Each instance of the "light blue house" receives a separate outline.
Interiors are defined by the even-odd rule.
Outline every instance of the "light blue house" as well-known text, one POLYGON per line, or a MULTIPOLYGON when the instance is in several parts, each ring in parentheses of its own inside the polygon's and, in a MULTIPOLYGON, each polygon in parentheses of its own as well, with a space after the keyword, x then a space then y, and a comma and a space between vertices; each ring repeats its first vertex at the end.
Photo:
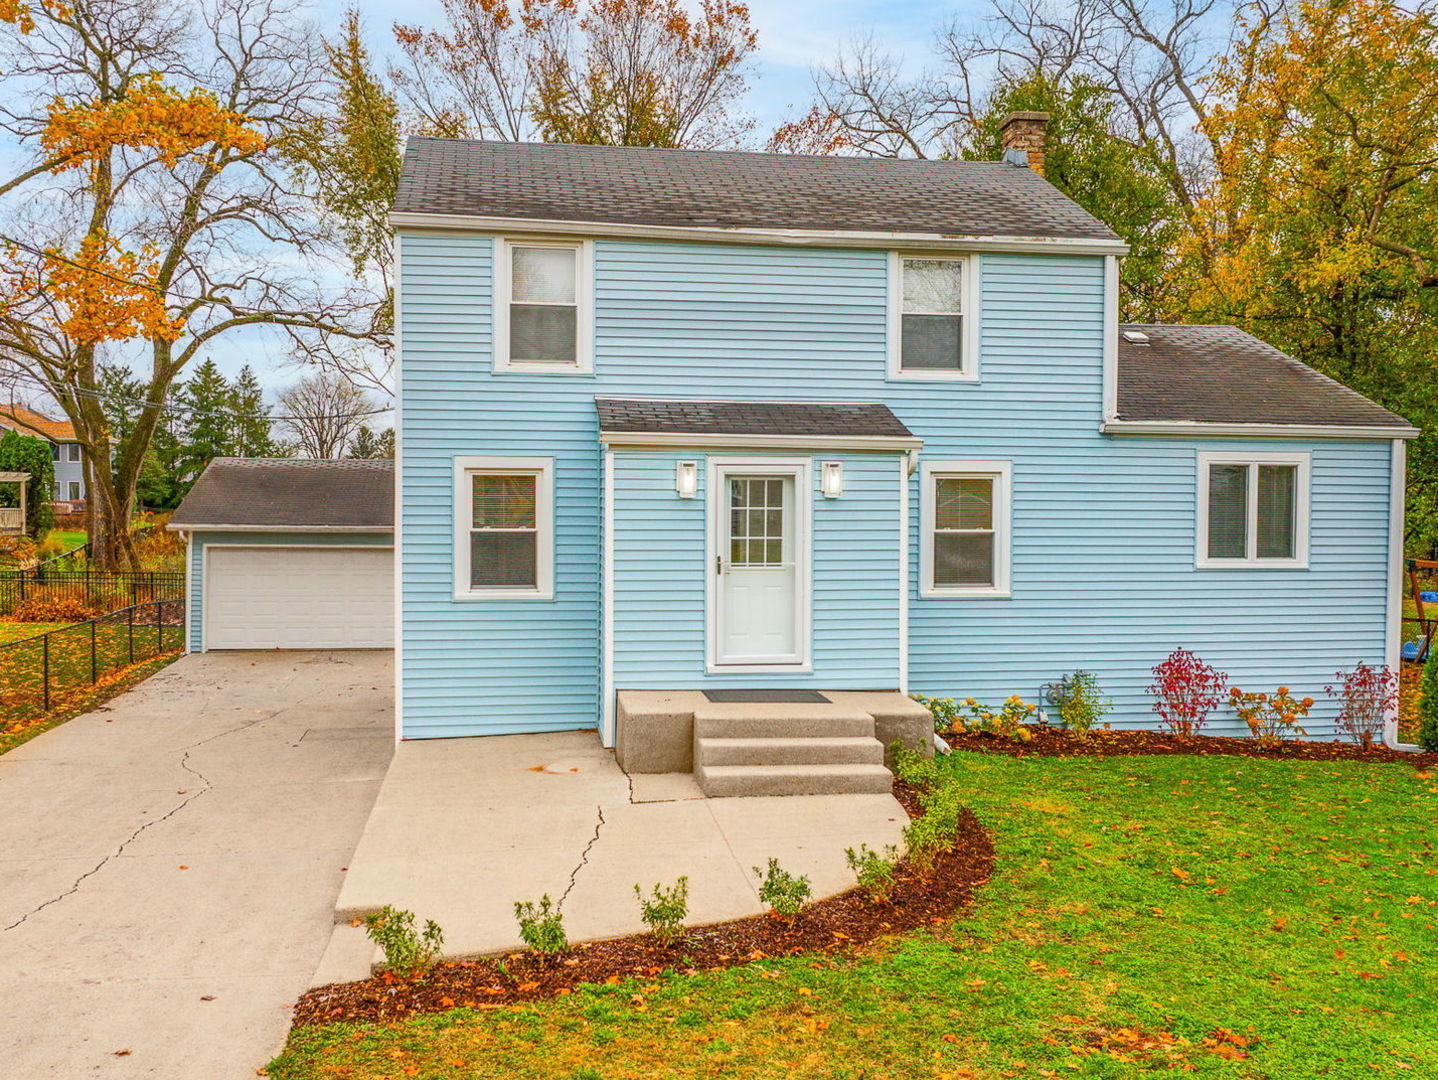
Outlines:
MULTIPOLYGON (((399 251, 398 725, 405 739, 594 728, 631 769, 686 767, 689 741, 738 697, 819 701, 883 718, 899 694, 1038 699, 1040 687, 1079 667, 1095 672, 1113 701, 1115 727, 1153 726, 1149 668, 1183 645, 1252 690, 1285 684, 1317 698, 1336 670, 1361 661, 1396 665, 1405 421, 1248 336, 1228 327, 1120 326, 1116 293, 1123 243, 1024 164, 1022 150, 990 163, 837 158, 412 139, 393 216, 399 251)), ((1332 709, 1322 703, 1309 733, 1332 736, 1332 709)), ((784 700, 772 712, 793 717, 819 706, 784 700)), ((1227 713, 1213 731, 1238 731, 1227 713)))

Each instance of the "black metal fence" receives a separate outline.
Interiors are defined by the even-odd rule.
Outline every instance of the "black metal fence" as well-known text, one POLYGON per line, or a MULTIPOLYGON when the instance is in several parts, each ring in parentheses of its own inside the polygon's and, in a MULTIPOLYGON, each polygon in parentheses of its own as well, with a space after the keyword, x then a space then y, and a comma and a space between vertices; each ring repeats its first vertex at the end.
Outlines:
POLYGON ((129 606, 94 619, 0 645, 0 730, 46 713, 76 694, 92 687, 117 670, 168 653, 179 651, 184 645, 184 604, 178 600, 162 600, 129 606))
POLYGON ((11 614, 27 602, 40 600, 71 601, 89 608, 110 611, 150 602, 176 600, 183 596, 185 575, 179 571, 131 571, 117 572, 82 570, 33 569, 0 571, 0 616, 11 614))

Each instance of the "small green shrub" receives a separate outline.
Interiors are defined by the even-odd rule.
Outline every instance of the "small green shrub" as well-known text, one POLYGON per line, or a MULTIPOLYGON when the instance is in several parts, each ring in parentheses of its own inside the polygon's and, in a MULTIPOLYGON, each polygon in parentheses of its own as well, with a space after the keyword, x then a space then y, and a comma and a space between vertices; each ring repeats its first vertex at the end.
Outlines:
POLYGON ((403 978, 411 978, 428 969, 437 957, 443 942, 443 935, 439 926, 432 920, 426 920, 422 933, 416 930, 414 912, 397 909, 387 905, 379 911, 366 916, 364 920, 368 937, 383 950, 386 969, 403 978))
POLYGON ((528 901, 515 903, 514 908, 520 931, 521 938, 527 947, 542 955, 555 955, 567 951, 568 943, 558 905, 554 904, 548 894, 544 894, 538 903, 528 901))
POLYGON ((683 930, 683 922, 687 914, 687 877, 681 875, 670 889, 665 889, 657 882, 652 888, 650 896, 646 898, 639 884, 634 884, 634 891, 640 905, 642 920, 661 941, 668 943, 679 937, 683 930))
POLYGON ((753 871, 761 883, 758 892, 760 900, 768 905, 777 914, 787 918, 796 915, 810 897, 812 892, 810 879, 806 876, 796 876, 781 868, 777 859, 772 857, 768 860, 767 871, 754 866, 753 871))
POLYGON ((857 851, 853 848, 846 849, 846 860, 849 867, 856 875, 858 886, 868 893, 872 900, 880 902, 886 900, 893 887, 895 866, 898 856, 898 848, 888 844, 881 855, 862 843, 857 851))
POLYGON ((1438 658, 1430 654, 1424 665, 1421 680, 1421 696, 1418 706, 1418 728, 1415 736, 1417 744, 1427 751, 1438 752, 1438 658))
POLYGON ((911 698, 929 710, 933 718, 935 732, 944 733, 953 730, 958 717, 958 708, 954 700, 950 698, 931 698, 916 694, 911 698))
POLYGON ((1067 731, 1081 738, 1102 722, 1103 717, 1112 710, 1112 703, 1102 691, 1093 673, 1080 669, 1064 676, 1052 689, 1051 698, 1058 709, 1060 722, 1067 731))
POLYGON ((934 856, 952 845, 958 828, 959 817, 965 806, 965 789, 952 775, 942 775, 940 783, 921 795, 922 815, 912 820, 904 831, 905 846, 912 864, 925 873, 932 867, 934 856))
POLYGON ((943 780, 943 771, 934 757, 926 757, 907 747, 894 743, 893 772, 899 779, 921 791, 926 791, 938 786, 943 780))
POLYGON ((934 719, 935 731, 960 735, 984 733, 1026 741, 1033 737, 1024 725, 1032 720, 1038 709, 1036 705, 1024 702, 1020 695, 1010 695, 998 708, 988 708, 970 696, 959 703, 947 698, 941 699, 912 695, 914 699, 928 708, 934 719))

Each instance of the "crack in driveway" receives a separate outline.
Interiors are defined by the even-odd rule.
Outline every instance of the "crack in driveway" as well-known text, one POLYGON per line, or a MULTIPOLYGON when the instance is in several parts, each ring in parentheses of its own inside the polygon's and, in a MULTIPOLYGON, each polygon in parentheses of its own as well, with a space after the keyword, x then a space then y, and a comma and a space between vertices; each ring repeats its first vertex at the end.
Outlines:
MULTIPOLYGON (((142 823, 112 851, 74 880, 68 888, 26 912, 10 924, 0 928, 0 933, 16 929, 36 914, 76 893, 83 883, 120 855, 147 830, 170 819, 194 801, 214 788, 214 784, 206 775, 190 765, 189 760, 193 751, 213 741, 238 733, 256 725, 275 718, 290 710, 320 691, 315 691, 293 701, 281 708, 208 736, 185 746, 178 764, 180 768, 198 778, 202 786, 163 814, 142 823)), ((296 672, 285 686, 299 676, 296 672)))
POLYGON ((578 862, 570 873, 568 883, 556 906, 560 910, 574 887, 579 873, 587 863, 591 851, 598 840, 605 821, 602 805, 596 806, 597 819, 593 834, 590 838, 581 852, 578 862))

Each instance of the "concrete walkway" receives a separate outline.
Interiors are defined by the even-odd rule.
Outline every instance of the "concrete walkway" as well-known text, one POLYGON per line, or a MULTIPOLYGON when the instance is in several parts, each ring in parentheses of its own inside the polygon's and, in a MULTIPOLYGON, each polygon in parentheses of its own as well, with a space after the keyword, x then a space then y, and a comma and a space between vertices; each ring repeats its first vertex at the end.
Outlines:
POLYGON ((216 653, 186 657, 105 707, 54 729, 0 758, 0 1021, 4 1077, 252 1079, 281 1045, 289 1025, 289 1006, 308 984, 330 934, 335 896, 392 751, 392 656, 386 652, 216 653))
POLYGON ((406 742, 399 745, 339 896, 335 940, 315 977, 316 985, 365 977, 376 956, 362 932, 342 923, 389 903, 440 923, 445 935, 445 956, 470 957, 521 947, 512 905, 547 894, 562 902, 566 928, 572 941, 618 936, 643 930, 632 888, 688 877, 691 926, 762 912, 752 868, 776 856, 787 870, 811 876, 816 899, 853 886, 843 853, 849 846, 899 844, 907 816, 890 794, 705 799, 689 774, 625 775, 591 731, 567 733, 406 742))

